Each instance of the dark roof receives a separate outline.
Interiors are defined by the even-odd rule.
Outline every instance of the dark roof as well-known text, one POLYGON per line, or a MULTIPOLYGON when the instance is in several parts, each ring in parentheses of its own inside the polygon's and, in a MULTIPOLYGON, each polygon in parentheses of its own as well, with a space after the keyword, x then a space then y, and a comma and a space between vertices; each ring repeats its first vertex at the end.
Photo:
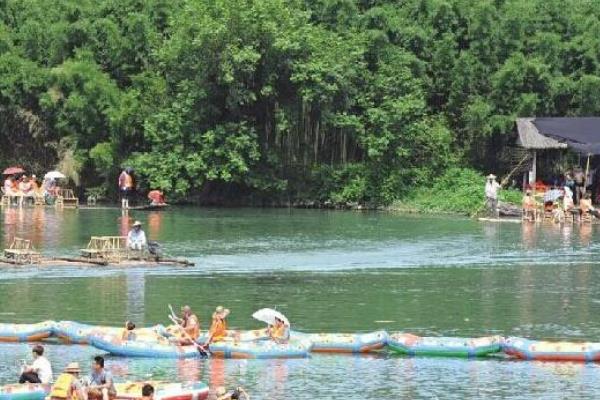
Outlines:
POLYGON ((578 117, 568 118, 525 118, 517 119, 517 124, 519 135, 519 142, 524 148, 539 149, 562 148, 568 147, 583 154, 600 154, 600 117, 578 117))
POLYGON ((518 118, 517 121, 518 135, 519 133, 518 141, 519 145, 528 149, 554 149, 565 148, 568 146, 564 143, 562 143, 555 139, 540 134, 537 128, 533 123, 534 118, 518 118))

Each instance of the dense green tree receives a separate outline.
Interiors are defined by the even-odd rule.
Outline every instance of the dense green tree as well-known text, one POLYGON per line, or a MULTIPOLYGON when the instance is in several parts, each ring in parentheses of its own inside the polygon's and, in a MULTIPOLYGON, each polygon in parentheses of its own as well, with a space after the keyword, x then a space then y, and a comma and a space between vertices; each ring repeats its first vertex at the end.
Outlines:
POLYGON ((141 190, 157 187, 167 190, 171 198, 242 202, 250 200, 275 203, 296 199, 388 203, 419 186, 427 185, 454 165, 503 169, 503 150, 514 137, 514 118, 521 116, 597 115, 600 111, 600 11, 593 0, 481 0, 115 0, 6 0, 0 4, 0 160, 5 163, 20 163, 37 172, 60 165, 83 187, 102 186, 115 195, 115 178, 123 166, 134 166, 141 190))

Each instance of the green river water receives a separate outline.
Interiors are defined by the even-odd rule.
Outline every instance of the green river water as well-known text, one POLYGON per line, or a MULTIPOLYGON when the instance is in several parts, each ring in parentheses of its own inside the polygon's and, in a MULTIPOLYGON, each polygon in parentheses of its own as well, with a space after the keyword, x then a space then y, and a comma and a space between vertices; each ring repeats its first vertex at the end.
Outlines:
MULTIPOLYGON (((74 320, 86 323, 119 325, 131 318, 139 325, 167 324, 168 305, 191 304, 205 325, 216 304, 231 308, 230 327, 248 329, 263 327, 250 316, 258 308, 275 307, 288 316, 294 329, 312 332, 350 332, 382 329, 426 335, 475 336, 491 334, 514 335, 543 339, 600 340, 600 273, 597 240, 600 234, 597 226, 570 227, 508 223, 481 223, 474 220, 387 214, 276 209, 211 209, 181 208, 163 212, 131 212, 124 217, 118 209, 55 210, 51 208, 1 210, 1 233, 5 246, 15 236, 30 238, 44 254, 75 255, 91 236, 124 234, 135 219, 141 220, 150 239, 159 240, 167 253, 192 259, 196 267, 138 267, 133 269, 97 267, 3 267, 0 271, 0 322, 36 322, 47 319, 74 320)), ((597 398, 600 394, 600 368, 594 364, 524 362, 495 359, 471 360, 436 358, 408 358, 383 354, 364 356, 315 355, 303 360, 155 360, 108 357, 108 366, 118 380, 159 379, 206 381, 210 386, 240 384, 250 390, 253 399, 334 399, 597 398)), ((88 371, 91 358, 100 352, 88 346, 48 345, 47 352, 57 372, 69 361, 80 361, 88 371)), ((30 344, 0 344, 0 384, 15 381, 18 360, 29 357, 30 344)))

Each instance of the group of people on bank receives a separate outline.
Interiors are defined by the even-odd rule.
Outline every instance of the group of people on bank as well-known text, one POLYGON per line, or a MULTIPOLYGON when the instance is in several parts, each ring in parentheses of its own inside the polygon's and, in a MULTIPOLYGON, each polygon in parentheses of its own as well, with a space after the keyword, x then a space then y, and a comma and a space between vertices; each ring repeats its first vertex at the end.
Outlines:
POLYGON ((10 175, 5 178, 2 188, 3 195, 18 199, 19 206, 29 199, 33 202, 36 197, 42 198, 45 201, 50 198, 58 196, 61 189, 56 178, 46 178, 40 183, 35 175, 28 176, 24 174, 22 175, 10 175))
MULTIPOLYGON (((569 177, 572 175, 566 175, 568 178, 563 186, 551 186, 542 188, 537 196, 528 188, 522 198, 521 204, 523 219, 531 221, 537 220, 540 214, 545 217, 550 217, 554 222, 561 223, 565 221, 566 217, 579 217, 580 222, 593 216, 600 217, 600 212, 593 206, 591 193, 587 192, 584 186, 577 186, 578 181, 569 177), (571 183, 575 184, 573 191, 571 183)), ((487 178, 485 189, 486 200, 489 210, 495 217, 499 217, 498 204, 498 193, 502 186, 496 180, 496 175, 490 174, 487 178)))

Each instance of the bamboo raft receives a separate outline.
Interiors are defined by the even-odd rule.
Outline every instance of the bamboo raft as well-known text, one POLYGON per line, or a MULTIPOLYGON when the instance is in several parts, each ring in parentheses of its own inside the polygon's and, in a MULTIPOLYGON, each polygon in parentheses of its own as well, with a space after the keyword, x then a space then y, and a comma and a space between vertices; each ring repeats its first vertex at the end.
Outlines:
POLYGON ((81 256, 44 257, 32 247, 31 241, 15 237, 9 248, 4 250, 4 255, 0 259, 0 265, 29 265, 52 266, 90 265, 120 267, 171 265, 194 266, 193 262, 184 258, 174 258, 150 254, 145 250, 132 250, 126 247, 126 238, 119 236, 92 236, 86 248, 80 250, 81 256))
POLYGON ((92 266, 117 267, 159 266, 170 266, 177 265, 189 267, 195 266, 195 263, 187 259, 179 258, 159 258, 158 260, 152 259, 135 259, 123 260, 119 262, 113 262, 106 260, 98 260, 81 257, 43 257, 35 262, 17 261, 13 259, 4 257, 0 257, 0 266, 5 265, 28 266, 80 266, 85 265, 92 266))

